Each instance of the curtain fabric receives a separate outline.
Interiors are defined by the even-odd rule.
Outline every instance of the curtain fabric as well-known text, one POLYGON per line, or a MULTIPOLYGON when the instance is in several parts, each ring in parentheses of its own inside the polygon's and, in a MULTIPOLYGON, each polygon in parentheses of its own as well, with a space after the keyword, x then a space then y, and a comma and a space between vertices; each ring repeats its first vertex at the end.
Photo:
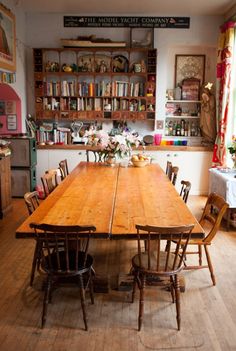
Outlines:
POLYGON ((213 161, 212 159, 213 166, 226 166, 227 139, 226 137, 227 133, 227 129, 229 126, 229 115, 230 99, 232 95, 231 88, 231 80, 233 60, 233 54, 235 35, 235 22, 230 21, 226 23, 220 28, 221 30, 219 37, 218 45, 217 60, 217 71, 216 94, 217 107, 216 109, 217 134, 213 152, 213 161))

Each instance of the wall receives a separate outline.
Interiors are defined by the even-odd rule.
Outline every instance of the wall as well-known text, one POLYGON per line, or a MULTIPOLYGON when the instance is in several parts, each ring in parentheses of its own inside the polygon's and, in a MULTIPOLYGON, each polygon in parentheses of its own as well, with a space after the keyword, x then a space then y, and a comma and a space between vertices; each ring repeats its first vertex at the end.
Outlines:
MULTIPOLYGON (((164 119, 165 113, 165 96, 167 88, 174 88, 174 70, 175 54, 206 54, 206 80, 215 82, 216 50, 219 27, 223 20, 222 16, 197 16, 190 19, 190 29, 155 29, 154 38, 154 45, 158 51, 157 80, 158 87, 157 90, 157 119, 164 119)), ((94 29, 82 28, 63 28, 63 14, 53 14, 31 14, 26 18, 27 28, 31 29, 27 31, 27 42, 29 47, 60 47, 60 39, 77 38, 78 35, 87 35, 96 34, 96 37, 103 37, 115 40, 127 40, 129 37, 129 29, 124 28, 118 29, 111 28, 107 29, 99 28, 94 29)), ((27 62, 29 69, 29 81, 27 94, 29 98, 29 103, 28 107, 30 114, 34 113, 34 96, 32 80, 33 79, 32 56, 32 51, 28 50, 27 62)), ((151 123, 142 124, 136 122, 133 128, 137 130, 142 130, 142 134, 153 131, 153 124, 151 123)), ((158 13, 153 15, 158 17, 158 13)))
POLYGON ((25 117, 27 113, 27 108, 26 85, 26 34, 25 36, 26 31, 25 16, 20 7, 20 3, 13 0, 2 0, 2 4, 12 11, 16 18, 16 82, 10 85, 15 91, 18 96, 21 100, 21 115, 22 125, 20 129, 25 130, 25 117))
MULTIPOLYGON (((17 66, 16 83, 12 85, 22 102, 22 120, 23 132, 25 128, 24 119, 27 113, 34 114, 34 91, 33 78, 32 55, 32 48, 37 47, 59 47, 61 38, 75 38, 79 35, 88 35, 96 33, 96 37, 103 37, 115 40, 126 40, 129 36, 129 30, 125 28, 118 29, 108 28, 96 28, 96 30, 84 28, 64 28, 63 23, 63 14, 58 14, 52 13, 44 14, 40 13, 36 14, 25 15, 20 8, 20 3, 13 0, 3 0, 3 4, 9 8, 16 15, 16 42, 17 66)), ((154 45, 158 50, 157 85, 158 83, 157 96, 157 113, 156 118, 163 119, 164 117, 165 93, 167 88, 173 88, 174 76, 174 60, 175 54, 207 54, 206 80, 214 81, 216 59, 215 52, 217 44, 218 31, 219 25, 223 22, 223 18, 218 16, 191 17, 190 29, 155 29, 154 40, 154 45)), ((148 123, 144 128, 143 133, 152 131, 152 124, 148 123)), ((133 127, 139 131, 143 128, 143 124, 137 123, 133 127)), ((159 16, 156 12, 153 16, 159 16)))

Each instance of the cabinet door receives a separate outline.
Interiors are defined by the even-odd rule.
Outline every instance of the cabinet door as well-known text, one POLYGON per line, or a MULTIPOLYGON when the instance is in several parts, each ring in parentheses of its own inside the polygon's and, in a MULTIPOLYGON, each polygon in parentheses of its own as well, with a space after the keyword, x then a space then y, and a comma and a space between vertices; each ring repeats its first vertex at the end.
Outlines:
POLYGON ((154 163, 158 163, 165 172, 166 166, 167 161, 171 161, 173 166, 178 166, 179 170, 177 179, 176 186, 177 191, 180 191, 181 185, 181 180, 186 180, 190 181, 192 185, 190 193, 192 195, 204 195, 208 194, 208 171, 211 166, 212 156, 212 152, 200 151, 153 151, 148 153, 152 158, 154 163))
POLYGON ((37 151, 37 162, 36 171, 37 181, 37 185, 42 185, 41 178, 41 177, 45 172, 45 171, 49 169, 49 151, 45 149, 46 150, 40 150, 42 149, 38 150, 37 151))
POLYGON ((76 167, 78 163, 82 161, 86 161, 86 151, 84 150, 49 150, 49 169, 58 168, 60 160, 67 159, 69 171, 70 172, 76 167))

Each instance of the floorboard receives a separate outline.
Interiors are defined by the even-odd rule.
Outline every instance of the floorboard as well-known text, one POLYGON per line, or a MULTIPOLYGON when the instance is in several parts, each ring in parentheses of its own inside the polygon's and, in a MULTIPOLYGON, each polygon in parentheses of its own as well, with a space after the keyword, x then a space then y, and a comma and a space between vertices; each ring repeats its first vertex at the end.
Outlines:
MULTIPOLYGON (((95 293, 95 304, 91 305, 89 295, 86 301, 89 320, 89 332, 84 331, 79 295, 79 291, 74 287, 65 287, 55 290, 52 303, 49 307, 46 325, 44 329, 40 328, 43 295, 42 288, 43 276, 37 273, 33 287, 29 287, 29 282, 34 245, 34 240, 15 239, 15 230, 26 217, 27 212, 22 199, 13 199, 13 211, 0 221, 0 351, 44 351, 64 350, 77 351, 120 351, 177 350, 226 351, 236 350, 236 233, 233 227, 227 233, 224 222, 210 250, 216 276, 217 285, 213 288, 208 270, 185 271, 186 291, 181 294, 182 322, 181 331, 177 331, 176 327, 175 306, 171 301, 171 295, 165 290, 152 287, 146 292, 144 322, 142 332, 137 332, 138 296, 138 290, 134 304, 130 303, 131 293, 128 288, 122 291, 118 290, 118 277, 127 274, 130 269, 130 260, 136 249, 135 241, 118 241, 94 240, 91 244, 90 251, 94 256, 96 272, 98 276, 108 276, 109 293, 95 293)), ((190 196, 188 204, 198 219, 207 198, 198 196, 190 196)))

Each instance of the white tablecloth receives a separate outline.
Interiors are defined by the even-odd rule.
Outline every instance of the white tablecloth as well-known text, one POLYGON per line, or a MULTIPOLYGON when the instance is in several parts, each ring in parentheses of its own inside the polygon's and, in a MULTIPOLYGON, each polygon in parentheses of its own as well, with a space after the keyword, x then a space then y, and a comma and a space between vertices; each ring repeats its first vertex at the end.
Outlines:
POLYGON ((228 173, 224 173, 221 171, 215 168, 211 168, 209 171, 209 193, 214 192, 215 192, 223 197, 229 205, 229 208, 236 208, 236 177, 235 179, 236 173, 236 169, 235 171, 233 170, 228 173))

